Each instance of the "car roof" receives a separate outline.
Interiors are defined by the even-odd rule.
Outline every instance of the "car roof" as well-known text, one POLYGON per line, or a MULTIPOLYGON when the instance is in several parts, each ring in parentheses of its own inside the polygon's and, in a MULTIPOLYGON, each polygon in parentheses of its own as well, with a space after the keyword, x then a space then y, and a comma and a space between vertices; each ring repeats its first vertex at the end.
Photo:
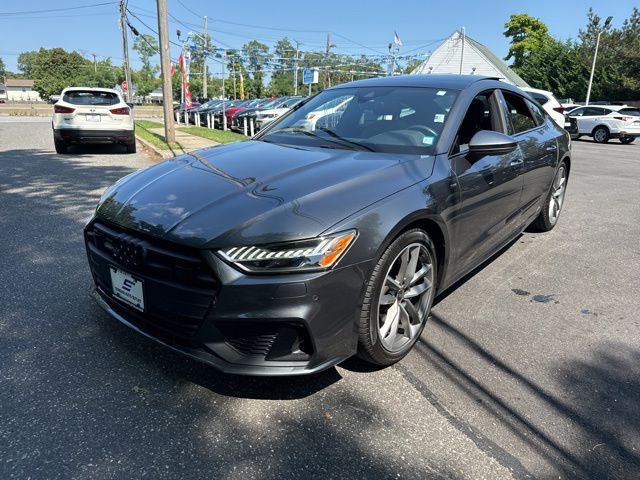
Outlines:
POLYGON ((408 75, 381 77, 355 81, 338 85, 331 89, 335 89, 357 87, 387 87, 391 86, 410 87, 423 87, 440 88, 463 89, 474 83, 485 80, 499 80, 498 78, 473 75, 435 74, 417 74, 413 75, 408 75))

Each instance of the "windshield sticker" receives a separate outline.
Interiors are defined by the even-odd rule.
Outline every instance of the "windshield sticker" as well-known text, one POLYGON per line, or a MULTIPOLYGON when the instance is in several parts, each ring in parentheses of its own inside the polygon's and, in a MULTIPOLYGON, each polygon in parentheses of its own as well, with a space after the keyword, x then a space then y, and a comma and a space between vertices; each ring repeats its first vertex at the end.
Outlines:
POLYGON ((447 91, 445 90, 441 90, 437 92, 436 95, 441 96, 442 96, 446 95, 447 91))
POLYGON ((422 143, 425 145, 429 145, 429 146, 433 145, 433 144, 435 137, 433 136, 427 136, 425 135, 422 140, 422 143))
POLYGON ((443 123, 444 121, 445 115, 443 114, 435 114, 434 121, 434 123, 443 123))

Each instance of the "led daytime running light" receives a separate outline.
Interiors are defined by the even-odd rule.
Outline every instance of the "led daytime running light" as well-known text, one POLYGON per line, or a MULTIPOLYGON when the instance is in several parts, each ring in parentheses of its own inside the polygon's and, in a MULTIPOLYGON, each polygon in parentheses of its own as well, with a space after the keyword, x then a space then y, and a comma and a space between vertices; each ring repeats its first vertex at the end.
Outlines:
POLYGON ((246 270, 252 271, 285 270, 305 270, 331 268, 348 248, 356 236, 356 231, 349 231, 335 235, 319 238, 315 240, 308 240, 266 247, 251 246, 235 247, 217 252, 227 261, 236 264, 246 270), (295 260, 300 260, 300 265, 294 265, 295 260), (289 259, 291 265, 287 265, 289 259))

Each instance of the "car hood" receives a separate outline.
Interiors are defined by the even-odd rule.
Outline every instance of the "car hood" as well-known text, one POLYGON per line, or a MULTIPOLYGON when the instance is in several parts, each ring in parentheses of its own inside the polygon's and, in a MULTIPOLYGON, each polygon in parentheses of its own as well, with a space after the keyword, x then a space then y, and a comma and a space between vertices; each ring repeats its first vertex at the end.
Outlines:
POLYGON ((273 144, 260 141, 246 141, 200 150, 137 172, 119 181, 104 193, 97 208, 96 216, 124 227, 139 230, 161 238, 201 248, 248 245, 315 237, 343 219, 381 199, 418 182, 429 176, 433 169, 433 156, 397 155, 348 150, 319 148, 303 148, 273 144))

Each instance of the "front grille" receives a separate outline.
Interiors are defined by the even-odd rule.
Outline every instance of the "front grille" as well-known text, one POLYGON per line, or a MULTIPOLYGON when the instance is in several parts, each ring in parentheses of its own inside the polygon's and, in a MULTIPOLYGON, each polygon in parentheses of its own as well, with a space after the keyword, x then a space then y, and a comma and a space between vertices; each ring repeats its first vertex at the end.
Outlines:
POLYGON ((197 249, 181 246, 111 224, 95 222, 84 231, 88 255, 93 276, 98 288, 124 309, 131 313, 128 317, 139 323, 141 327, 152 327, 180 337, 190 337, 198 330, 214 302, 220 284, 197 249), (144 283, 145 310, 142 314, 110 295, 112 291, 110 266, 117 267, 142 279, 144 283))

